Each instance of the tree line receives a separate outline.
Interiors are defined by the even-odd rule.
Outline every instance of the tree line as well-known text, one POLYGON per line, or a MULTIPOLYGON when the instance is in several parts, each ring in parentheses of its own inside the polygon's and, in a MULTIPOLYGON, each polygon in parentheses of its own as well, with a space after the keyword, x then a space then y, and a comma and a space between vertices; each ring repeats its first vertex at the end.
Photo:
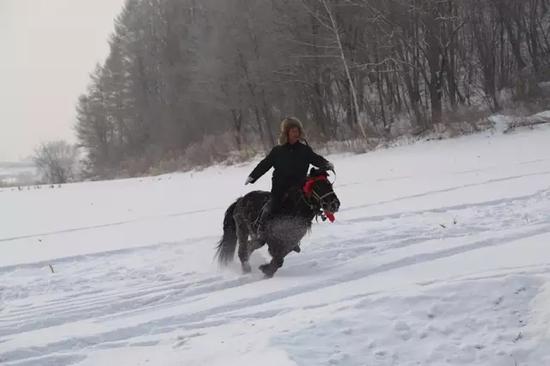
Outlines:
POLYGON ((208 163, 226 158, 233 152, 249 153, 268 149, 276 142, 278 123, 286 115, 295 115, 306 123, 310 140, 317 143, 359 139, 387 139, 406 134, 422 134, 437 127, 523 103, 539 104, 544 97, 539 85, 550 78, 550 0, 127 0, 115 23, 115 29, 110 39, 110 53, 104 62, 96 67, 87 90, 78 100, 76 129, 79 143, 86 151, 86 168, 89 175, 107 177, 125 173, 131 175, 144 173, 164 162, 208 163))

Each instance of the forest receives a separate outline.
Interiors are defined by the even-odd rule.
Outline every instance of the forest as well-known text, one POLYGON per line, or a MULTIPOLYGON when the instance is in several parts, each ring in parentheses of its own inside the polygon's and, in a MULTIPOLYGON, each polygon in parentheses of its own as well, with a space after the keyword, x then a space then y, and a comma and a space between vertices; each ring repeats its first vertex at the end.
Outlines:
POLYGON ((420 136, 443 129, 466 130, 464 125, 475 129, 491 114, 502 111, 541 110, 549 101, 543 87, 550 78, 550 0, 128 0, 116 19, 108 57, 91 73, 89 86, 78 100, 76 130, 79 144, 85 151, 85 170, 88 177, 134 176, 247 158, 269 150, 276 142, 280 120, 290 114, 304 121, 310 143, 319 146, 340 142, 358 142, 367 147, 403 136, 420 136))

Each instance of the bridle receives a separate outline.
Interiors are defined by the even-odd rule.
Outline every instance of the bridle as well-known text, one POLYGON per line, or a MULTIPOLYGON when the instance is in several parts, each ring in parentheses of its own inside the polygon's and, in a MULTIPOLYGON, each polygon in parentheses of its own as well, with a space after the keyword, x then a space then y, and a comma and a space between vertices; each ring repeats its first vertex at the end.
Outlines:
MULTIPOLYGON (((308 178, 303 188, 303 190, 305 197, 313 196, 317 200, 320 207, 322 207, 324 202, 326 198, 331 196, 336 195, 334 191, 331 191, 321 195, 315 191, 314 186, 316 182, 321 181, 328 181, 327 176, 323 175, 314 177, 308 178)), ((308 205, 313 208, 311 204, 308 201, 308 205)))

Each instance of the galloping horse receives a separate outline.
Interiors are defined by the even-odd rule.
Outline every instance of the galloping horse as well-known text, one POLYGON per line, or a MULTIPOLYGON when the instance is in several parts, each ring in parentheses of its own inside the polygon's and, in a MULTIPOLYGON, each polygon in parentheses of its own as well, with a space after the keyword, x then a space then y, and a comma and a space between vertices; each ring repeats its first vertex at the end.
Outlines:
POLYGON ((256 221, 260 214, 263 207, 269 199, 271 193, 263 191, 253 191, 238 199, 226 209, 223 225, 223 236, 219 243, 216 254, 220 264, 226 265, 232 261, 238 241, 239 246, 238 253, 243 272, 247 273, 251 271, 249 259, 252 252, 267 243, 272 260, 268 263, 264 264, 259 267, 266 277, 272 277, 277 270, 283 265, 285 256, 296 248, 302 239, 311 227, 313 219, 318 216, 327 217, 333 221, 333 213, 338 211, 340 202, 334 191, 326 171, 312 168, 304 186, 300 188, 291 189, 284 200, 283 211, 266 222, 266 241, 249 240, 249 234, 256 231, 256 221))

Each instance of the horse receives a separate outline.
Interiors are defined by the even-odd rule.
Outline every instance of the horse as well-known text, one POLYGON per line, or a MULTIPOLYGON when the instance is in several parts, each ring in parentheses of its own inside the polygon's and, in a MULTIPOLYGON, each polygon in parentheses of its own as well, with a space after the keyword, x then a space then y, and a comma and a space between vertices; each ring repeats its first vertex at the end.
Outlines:
POLYGON ((270 192, 260 191, 253 191, 239 198, 229 206, 225 213, 223 221, 223 235, 217 247, 216 256, 220 265, 226 266, 233 261, 237 243, 239 244, 238 254, 243 272, 248 273, 252 271, 249 262, 250 255, 253 251, 260 248, 267 243, 268 251, 272 258, 270 262, 262 265, 259 268, 267 278, 272 277, 279 268, 283 266, 285 256, 294 250, 299 251, 300 241, 311 228, 313 219, 321 216, 323 220, 327 219, 334 220, 333 213, 337 212, 340 206, 340 202, 334 190, 327 171, 312 168, 303 187, 291 188, 284 199, 281 213, 267 220, 266 227, 265 241, 261 241, 254 235, 250 235, 256 232, 256 222, 264 206, 270 198, 270 192), (249 236, 253 238, 249 241, 249 236))

